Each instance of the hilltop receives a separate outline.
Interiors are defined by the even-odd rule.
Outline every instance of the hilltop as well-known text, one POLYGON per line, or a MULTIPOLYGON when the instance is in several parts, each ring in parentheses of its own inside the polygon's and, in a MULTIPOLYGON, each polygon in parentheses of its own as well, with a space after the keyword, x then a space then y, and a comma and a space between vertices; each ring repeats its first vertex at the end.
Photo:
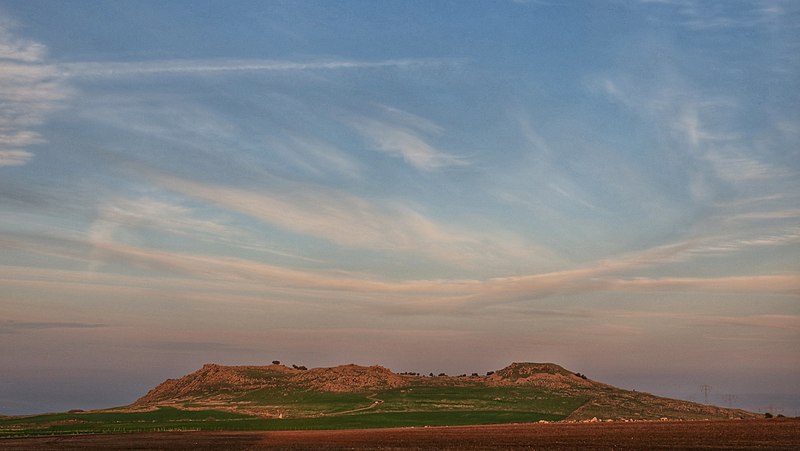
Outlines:
POLYGON ((396 374, 381 366, 366 367, 350 364, 329 368, 299 369, 277 364, 266 366, 224 366, 213 364, 207 364, 197 371, 178 379, 168 379, 135 402, 133 406, 193 400, 219 400, 249 392, 271 389, 318 391, 323 392, 360 392, 389 389, 409 385, 409 379, 396 374))
POLYGON ((513 363, 505 368, 482 375, 477 374, 456 376, 409 373, 397 374, 382 366, 362 366, 351 364, 327 368, 290 367, 278 364, 263 366, 227 366, 207 364, 195 372, 179 378, 166 380, 126 408, 132 410, 153 409, 159 407, 170 407, 182 409, 217 409, 272 418, 316 417, 385 412, 401 413, 438 412, 442 413, 475 412, 539 413, 570 420, 607 419, 715 419, 750 418, 756 415, 749 412, 660 397, 646 393, 621 389, 596 381, 552 363, 513 363))

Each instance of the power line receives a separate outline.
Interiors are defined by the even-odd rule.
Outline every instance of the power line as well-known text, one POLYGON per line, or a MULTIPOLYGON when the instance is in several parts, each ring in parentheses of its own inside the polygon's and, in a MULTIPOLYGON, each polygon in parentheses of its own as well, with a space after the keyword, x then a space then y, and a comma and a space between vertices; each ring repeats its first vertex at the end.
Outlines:
POLYGON ((737 400, 737 396, 734 394, 727 394, 723 396, 723 397, 728 407, 733 407, 733 405, 737 400))
POLYGON ((704 395, 704 402, 705 404, 709 404, 709 394, 711 391, 711 386, 707 384, 703 384, 700 388, 704 395))

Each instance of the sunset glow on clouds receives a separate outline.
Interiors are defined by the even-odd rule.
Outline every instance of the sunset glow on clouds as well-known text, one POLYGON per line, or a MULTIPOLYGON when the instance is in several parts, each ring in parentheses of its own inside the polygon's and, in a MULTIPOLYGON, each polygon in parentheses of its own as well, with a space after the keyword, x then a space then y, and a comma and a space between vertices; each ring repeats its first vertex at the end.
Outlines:
POLYGON ((0 414, 126 404, 165 378, 190 372, 204 363, 259 364, 276 359, 315 367, 342 363, 383 364, 397 371, 462 373, 497 369, 513 361, 551 361, 619 386, 691 399, 703 383, 753 401, 744 408, 766 408, 758 399, 779 399, 787 413, 800 408, 800 154, 800 7, 789 1, 466 2, 58 2, 5 0, 0 9, 0 414))

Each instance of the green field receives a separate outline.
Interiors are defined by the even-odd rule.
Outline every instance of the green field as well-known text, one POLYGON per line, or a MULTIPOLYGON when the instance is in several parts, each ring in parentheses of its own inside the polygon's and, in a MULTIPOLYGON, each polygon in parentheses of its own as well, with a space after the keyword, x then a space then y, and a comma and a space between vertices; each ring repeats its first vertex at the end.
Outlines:
POLYGON ((243 415, 232 419, 226 411, 203 411, 203 417, 199 419, 196 411, 188 411, 169 408, 162 408, 156 411, 127 413, 56 414, 0 420, 0 437, 102 433, 117 433, 202 430, 206 431, 344 429, 426 426, 463 425, 545 421, 563 420, 563 416, 543 413, 507 411, 446 411, 424 412, 373 412, 348 415, 306 418, 266 419, 243 415))
POLYGON ((165 408, 145 414, 131 413, 97 414, 87 418, 85 414, 63 414, 41 415, 34 418, 0 419, 0 437, 109 433, 118 433, 201 430, 207 431, 300 430, 323 429, 346 429, 464 425, 533 422, 541 420, 555 421, 564 418, 559 415, 506 411, 397 412, 379 412, 327 417, 278 419, 263 419, 252 417, 218 420, 212 419, 217 416, 224 417, 226 412, 205 411, 206 418, 197 419, 194 412, 165 408))
POLYGON ((586 401, 587 397, 571 397, 556 393, 542 390, 535 387, 488 387, 480 385, 471 386, 423 386, 392 390, 380 394, 379 398, 386 402, 380 408, 385 411, 453 411, 464 410, 479 411, 542 412, 565 417, 586 401))
POLYGON ((389 390, 377 393, 338 393, 311 391, 295 392, 282 392, 275 390, 255 391, 241 397, 240 401, 250 401, 278 403, 294 415, 283 419, 261 417, 227 410, 192 410, 164 407, 149 411, 98 411, 82 413, 66 413, 0 418, 0 437, 100 433, 119 433, 191 430, 286 430, 409 427, 511 423, 561 420, 585 400, 574 398, 565 398, 528 387, 516 388, 498 388, 474 386, 460 387, 428 387, 423 386, 389 390), (382 400, 381 404, 373 405, 374 400, 382 400))
POLYGON ((284 389, 270 388, 264 388, 245 393, 241 395, 233 397, 232 401, 238 403, 246 403, 261 406, 273 406, 278 407, 290 417, 311 416, 322 414, 332 414, 362 408, 370 405, 372 401, 366 398, 371 393, 327 392, 308 390, 292 391, 284 389))

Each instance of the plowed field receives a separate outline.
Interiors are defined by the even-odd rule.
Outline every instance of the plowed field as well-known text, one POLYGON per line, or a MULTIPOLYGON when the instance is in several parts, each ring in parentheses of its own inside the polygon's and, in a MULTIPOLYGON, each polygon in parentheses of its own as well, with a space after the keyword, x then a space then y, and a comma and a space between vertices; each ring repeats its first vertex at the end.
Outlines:
POLYGON ((295 450, 402 450, 457 450, 612 449, 729 449, 800 450, 800 419, 774 419, 765 420, 611 423, 558 423, 416 428, 324 431, 226 432, 179 432, 20 438, 0 440, 0 449, 8 450, 81 449, 126 450, 149 449, 186 450, 238 449, 267 450, 272 449, 295 450))

